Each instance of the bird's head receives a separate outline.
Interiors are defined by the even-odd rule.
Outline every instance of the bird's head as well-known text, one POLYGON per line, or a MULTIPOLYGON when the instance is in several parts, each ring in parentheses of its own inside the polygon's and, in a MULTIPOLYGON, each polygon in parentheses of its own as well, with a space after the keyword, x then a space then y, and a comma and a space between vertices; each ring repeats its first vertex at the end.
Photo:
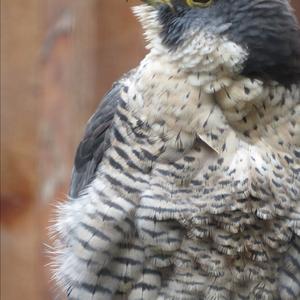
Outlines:
POLYGON ((226 69, 230 72, 245 75, 251 77, 277 81, 283 84, 296 83, 300 81, 300 31, 298 23, 288 0, 144 0, 145 4, 135 8, 135 12, 141 20, 146 36, 149 41, 149 47, 158 54, 165 54, 188 70, 204 69, 212 72, 219 68, 226 69))

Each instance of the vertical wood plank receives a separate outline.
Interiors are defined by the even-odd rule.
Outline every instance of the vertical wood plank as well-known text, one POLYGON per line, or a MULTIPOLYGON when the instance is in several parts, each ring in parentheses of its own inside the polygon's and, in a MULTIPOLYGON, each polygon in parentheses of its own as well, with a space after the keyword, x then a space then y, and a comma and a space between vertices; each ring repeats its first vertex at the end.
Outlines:
POLYGON ((37 25, 41 23, 40 6, 41 2, 37 0, 29 0, 25 2, 21 0, 3 0, 1 4, 1 275, 1 299, 39 299, 40 287, 37 283, 39 279, 37 271, 39 262, 36 258, 40 243, 38 231, 33 229, 39 227, 35 209, 37 189, 40 183, 37 175, 38 133, 39 106, 40 88, 40 68, 38 58, 38 51, 41 40, 41 30, 37 25))

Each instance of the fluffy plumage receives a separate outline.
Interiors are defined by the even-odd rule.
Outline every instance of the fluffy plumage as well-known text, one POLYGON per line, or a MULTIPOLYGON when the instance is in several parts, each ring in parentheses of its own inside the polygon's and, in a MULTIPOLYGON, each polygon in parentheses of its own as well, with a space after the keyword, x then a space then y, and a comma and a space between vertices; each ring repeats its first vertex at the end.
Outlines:
POLYGON ((55 228, 57 235, 56 277, 71 299, 89 300, 130 299, 199 299, 212 300, 253 299, 295 300, 300 298, 300 145, 299 28, 287 0, 215 0, 209 8, 190 8, 181 0, 175 0, 168 4, 139 6, 134 10, 143 25, 150 52, 137 68, 117 83, 89 122, 86 134, 78 149, 70 194, 74 199, 60 206, 55 228))

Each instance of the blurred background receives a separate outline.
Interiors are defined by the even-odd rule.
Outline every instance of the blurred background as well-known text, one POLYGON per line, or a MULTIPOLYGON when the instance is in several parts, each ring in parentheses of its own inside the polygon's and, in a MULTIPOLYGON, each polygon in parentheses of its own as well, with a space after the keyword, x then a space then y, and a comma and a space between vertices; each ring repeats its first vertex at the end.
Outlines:
MULTIPOLYGON (((97 106, 102 96, 123 73, 136 66, 145 53, 141 29, 138 23, 131 13, 130 6, 138 3, 137 1, 115 0, 1 0, 1 300, 48 300, 57 299, 57 292, 51 283, 45 244, 49 242, 47 236, 47 229, 55 203, 66 198, 75 149, 83 133, 86 122, 97 106)), ((300 18, 300 0, 293 0, 293 4, 300 18)))

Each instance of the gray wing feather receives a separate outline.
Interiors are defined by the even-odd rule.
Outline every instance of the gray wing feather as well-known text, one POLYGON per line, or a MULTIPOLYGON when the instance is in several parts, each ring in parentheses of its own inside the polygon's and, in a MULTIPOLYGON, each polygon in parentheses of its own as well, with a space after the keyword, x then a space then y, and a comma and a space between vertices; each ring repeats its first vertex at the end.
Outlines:
POLYGON ((110 138, 109 140, 110 131, 114 116, 116 112, 120 97, 120 92, 123 85, 121 80, 120 82, 115 83, 111 90, 104 96, 103 100, 92 117, 88 122, 84 136, 78 147, 76 152, 74 165, 73 169, 69 194, 71 198, 76 198, 79 194, 93 179, 98 166, 102 159, 105 152, 110 147, 110 138))

